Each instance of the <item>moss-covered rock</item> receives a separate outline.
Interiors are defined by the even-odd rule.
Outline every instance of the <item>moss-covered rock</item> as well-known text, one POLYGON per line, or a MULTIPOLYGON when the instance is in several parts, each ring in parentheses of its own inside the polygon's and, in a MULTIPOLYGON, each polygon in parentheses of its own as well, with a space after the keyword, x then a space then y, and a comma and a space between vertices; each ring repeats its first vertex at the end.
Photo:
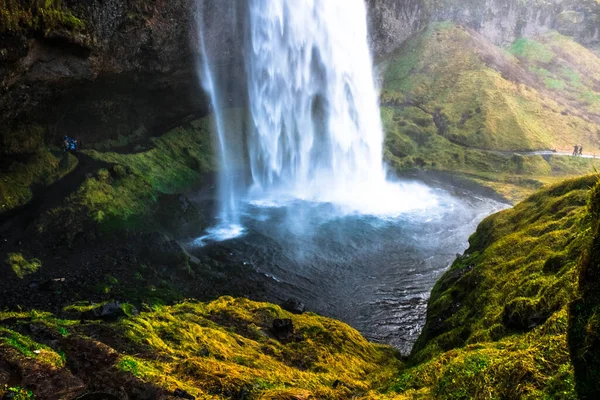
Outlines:
POLYGON ((0 214, 4 213, 29 202, 37 192, 42 191, 48 186, 59 180, 75 169, 78 161, 72 154, 58 151, 41 150, 31 154, 25 155, 15 158, 10 158, 0 161, 0 203, 0 214))
POLYGON ((301 315, 291 314, 274 305, 224 297, 210 303, 186 302, 172 306, 159 307, 110 323, 70 321, 58 319, 47 313, 24 312, 0 315, 0 354, 0 360, 5 359, 22 375, 19 382, 12 383, 32 392, 39 399, 50 399, 52 395, 43 387, 28 387, 32 380, 27 364, 38 365, 38 373, 47 379, 46 387, 57 387, 61 378, 79 382, 70 395, 92 390, 136 396, 141 386, 156 396, 164 396, 180 389, 200 398, 222 399, 229 398, 254 398, 385 399, 395 397, 382 394, 401 364, 392 348, 367 342, 357 331, 340 322, 307 313, 301 315), (291 319, 294 329, 293 340, 282 344, 271 333, 273 321, 279 318, 291 319), (48 374, 50 367, 61 373, 48 374), (97 335, 97 340, 89 338, 97 335))
POLYGON ((79 18, 75 17, 70 9, 66 7, 63 0, 0 0, 0 33, 11 32, 26 32, 33 30, 49 31, 55 29, 81 30, 85 25, 79 18))
POLYGON ((599 280, 593 270, 595 228, 597 224, 597 209, 598 175, 591 176, 570 180, 541 191, 509 210, 503 211, 484 220, 470 239, 470 247, 464 255, 458 258, 433 289, 428 307, 427 323, 411 355, 411 367, 402 372, 396 383, 396 389, 408 396, 418 397, 419 392, 437 398, 576 398, 580 395, 597 394, 597 354, 596 315, 599 302, 597 291, 591 289, 599 280))
POLYGON ((212 119, 207 118, 186 124, 151 140, 144 151, 133 153, 124 153, 102 152, 94 150, 82 151, 79 156, 89 159, 88 164, 98 163, 109 167, 93 171, 64 203, 44 214, 38 224, 38 233, 53 232, 64 238, 63 242, 71 243, 73 238, 79 234, 112 233, 124 230, 145 231, 169 227, 161 222, 168 218, 169 210, 159 210, 160 205, 171 204, 170 214, 174 217, 179 213, 185 213, 194 220, 201 222, 202 216, 193 214, 192 210, 184 209, 185 204, 178 205, 162 198, 182 193, 197 188, 214 168, 211 141, 212 119))

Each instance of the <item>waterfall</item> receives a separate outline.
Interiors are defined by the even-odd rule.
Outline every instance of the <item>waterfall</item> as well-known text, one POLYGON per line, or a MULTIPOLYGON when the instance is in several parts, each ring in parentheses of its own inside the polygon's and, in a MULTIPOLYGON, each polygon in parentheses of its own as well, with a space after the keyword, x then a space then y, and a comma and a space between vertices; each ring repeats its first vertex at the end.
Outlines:
POLYGON ((371 55, 367 43, 366 7, 363 0, 249 0, 250 32, 246 55, 250 108, 253 123, 248 150, 253 184, 251 195, 258 198, 270 195, 298 198, 314 201, 341 202, 385 186, 385 173, 382 160, 382 148, 383 136, 376 91, 374 87, 371 55))
POLYGON ((245 43, 244 55, 250 120, 244 138, 243 156, 232 156, 230 152, 232 133, 224 129, 221 111, 220 93, 211 71, 201 25, 199 29, 203 58, 200 77, 212 100, 217 132, 218 149, 220 158, 219 191, 221 204, 219 226, 199 240, 229 238, 240 232, 240 205, 249 202, 255 205, 286 205, 299 200, 332 204, 339 212, 391 216, 437 204, 428 188, 420 184, 394 183, 387 181, 383 160, 383 133, 370 53, 367 40, 367 18, 364 0, 247 0, 248 28, 244 35, 245 43), (236 183, 231 165, 238 159, 243 159, 252 182, 249 188, 236 183))
POLYGON ((217 216, 218 226, 209 229, 208 234, 200 238, 200 242, 206 239, 224 239, 237 236, 243 231, 240 221, 239 212, 239 185, 236 181, 234 166, 239 164, 235 160, 235 156, 228 142, 234 133, 226 131, 222 113, 224 106, 221 96, 221 91, 217 84, 214 73, 211 68, 211 58, 205 42, 204 21, 204 2, 200 0, 197 3, 197 19, 198 23, 197 30, 201 56, 197 69, 198 77, 205 91, 209 96, 215 127, 213 141, 217 156, 217 179, 219 207, 217 216))

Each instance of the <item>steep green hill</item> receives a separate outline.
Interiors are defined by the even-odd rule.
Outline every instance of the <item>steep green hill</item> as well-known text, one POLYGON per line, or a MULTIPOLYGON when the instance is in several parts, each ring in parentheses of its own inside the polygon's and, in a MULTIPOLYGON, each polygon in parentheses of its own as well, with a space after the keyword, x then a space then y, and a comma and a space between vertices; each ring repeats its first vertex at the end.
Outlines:
POLYGON ((408 395, 426 394, 436 398, 487 398, 530 399, 549 398, 558 399, 593 398, 600 393, 599 335, 598 315, 600 311, 597 290, 600 279, 598 274, 599 178, 595 175, 568 181, 541 191, 511 209, 498 213, 484 220, 470 239, 470 247, 464 255, 456 260, 451 268, 435 286, 429 301, 427 323, 411 355, 412 368, 405 370, 397 381, 396 389, 408 395))
POLYGON ((559 176, 564 177, 590 172, 597 163, 593 161, 553 156, 548 157, 513 155, 513 151, 554 150, 572 152, 574 143, 582 145, 586 154, 600 154, 600 96, 600 58, 579 44, 554 32, 535 40, 520 39, 508 50, 500 49, 472 30, 450 23, 437 23, 412 38, 383 64, 382 115, 386 132, 386 158, 398 171, 420 168, 449 171, 476 178, 502 192, 510 198, 520 198, 520 189, 511 194, 511 186, 537 188, 559 176))

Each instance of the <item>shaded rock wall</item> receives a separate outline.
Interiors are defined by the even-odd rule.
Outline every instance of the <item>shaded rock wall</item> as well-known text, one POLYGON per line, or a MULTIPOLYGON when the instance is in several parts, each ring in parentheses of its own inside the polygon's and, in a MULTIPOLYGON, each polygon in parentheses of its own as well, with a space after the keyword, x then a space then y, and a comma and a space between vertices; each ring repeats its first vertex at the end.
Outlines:
MULTIPOLYGON (((124 137, 135 132, 147 135, 163 131, 172 124, 191 114, 201 115, 207 112, 207 102, 200 89, 195 66, 201 57, 196 33, 197 17, 195 0, 91 0, 84 2, 69 0, 64 3, 75 16, 83 22, 83 29, 72 29, 61 26, 43 26, 37 29, 0 30, 0 154, 10 155, 35 151, 36 147, 58 143, 64 134, 77 137, 88 145, 109 140, 122 142, 124 137), (24 141, 19 138, 36 136, 39 140, 24 141)), ((219 75, 233 75, 232 69, 244 69, 240 49, 242 36, 238 30, 242 21, 236 17, 243 1, 235 1, 204 0, 204 24, 207 32, 206 45, 219 75)), ((234 81, 229 90, 236 91, 234 81)))
POLYGON ((509 44, 520 36, 534 36, 555 29, 566 35, 573 36, 584 45, 592 45, 600 43, 600 4, 595 0, 576 1, 572 0, 530 0, 525 2, 518 0, 404 0, 367 0, 369 13, 370 43, 375 57, 381 57, 398 47, 413 33, 430 22, 449 20, 464 24, 476 30, 495 44, 502 46, 509 44))

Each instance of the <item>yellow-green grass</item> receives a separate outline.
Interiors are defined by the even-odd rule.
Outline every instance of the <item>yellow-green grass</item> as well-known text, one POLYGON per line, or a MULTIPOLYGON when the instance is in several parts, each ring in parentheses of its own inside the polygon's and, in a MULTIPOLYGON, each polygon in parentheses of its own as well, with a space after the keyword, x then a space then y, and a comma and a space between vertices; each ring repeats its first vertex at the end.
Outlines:
MULTIPOLYGON (((542 85, 551 90, 553 95, 563 98, 577 110, 581 109, 592 114, 600 114, 600 88, 598 84, 600 80, 600 58, 593 52, 575 41, 556 32, 552 32, 534 39, 520 39, 512 46, 511 50, 521 61, 523 67, 534 73, 542 85)), ((590 133, 598 136, 598 130, 590 133)))
MULTIPOLYGON (((177 388, 185 390, 201 399, 226 399, 245 391, 247 398, 276 399, 308 398, 329 399, 400 399, 404 396, 388 392, 390 382, 396 377, 401 364, 396 351, 387 346, 370 343, 355 330, 344 323, 309 313, 294 315, 275 305, 228 297, 223 297, 209 303, 188 301, 171 306, 158 307, 113 323, 69 321, 57 319, 50 314, 32 312, 0 313, 0 321, 11 318, 14 328, 0 328, 0 356, 8 358, 17 365, 25 360, 41 363, 51 363, 54 368, 67 369, 71 348, 64 354, 59 340, 55 349, 36 342, 33 338, 18 332, 18 326, 28 325, 45 326, 58 337, 69 336, 69 343, 99 340, 103 337, 110 338, 109 344, 120 349, 111 372, 116 376, 123 373, 171 393, 177 388), (294 335, 289 341, 281 342, 273 337, 271 327, 275 318, 290 318, 294 327, 294 335), (90 334, 97 339, 85 338, 90 334)), ((69 371, 77 376, 78 370, 69 371)))
POLYGON ((410 396, 425 392, 436 398, 531 398, 578 398, 576 386, 581 384, 576 377, 568 337, 572 321, 569 316, 569 307, 579 296, 579 277, 581 266, 586 260, 593 234, 591 227, 597 223, 590 214, 590 188, 595 187, 600 178, 596 175, 566 181, 538 192, 513 208, 491 216, 482 222, 470 240, 470 247, 465 254, 457 259, 451 268, 434 287, 428 307, 427 323, 411 355, 412 367, 405 370, 396 382, 396 390, 410 396))
POLYGON ((42 217, 38 227, 40 232, 46 231, 49 225, 67 223, 61 230, 72 235, 85 230, 85 220, 80 217, 85 215, 105 232, 110 232, 123 229, 151 229, 155 223, 153 216, 157 210, 160 195, 185 192, 194 188, 202 183, 204 175, 213 170, 214 166, 210 134, 212 127, 210 118, 206 118, 172 130, 161 136, 153 139, 151 148, 143 152, 128 154, 122 154, 92 150, 82 151, 84 155, 102 162, 109 163, 110 167, 97 170, 94 175, 86 179, 76 191, 68 197, 62 206, 52 210, 42 217))
POLYGON ((63 0, 0 0, 0 32, 24 32, 34 30, 49 31, 56 28, 65 28, 73 30, 80 30, 84 28, 84 23, 78 18, 63 4, 63 0))
POLYGON ((396 373, 400 364, 392 348, 369 343, 356 331, 343 323, 312 314, 293 315, 272 304, 252 302, 248 300, 224 297, 210 303, 185 303, 169 307, 162 307, 123 322, 127 337, 139 344, 149 346, 152 355, 148 357, 123 356, 118 366, 145 380, 170 389, 180 387, 197 396, 221 392, 237 393, 243 388, 257 396, 266 391, 275 398, 300 389, 322 399, 369 398, 386 385, 396 373), (290 318, 294 324, 296 337, 287 343, 282 343, 272 337, 269 330, 274 318, 290 318))
POLYGON ((73 170, 77 165, 77 159, 69 153, 59 152, 54 152, 44 149, 28 156, 22 156, 21 160, 12 162, 8 167, 0 172, 0 213, 5 212, 28 203, 33 197, 35 188, 45 187, 60 179, 73 170))
MULTIPOLYGON (((517 58, 494 46, 476 33, 450 23, 434 24, 417 36, 411 39, 387 61, 381 98, 384 105, 395 105, 402 110, 407 105, 414 105, 430 115, 438 114, 437 131, 451 141, 466 146, 496 150, 568 149, 575 143, 581 144, 590 151, 598 151, 600 144, 597 132, 599 126, 580 114, 579 110, 561 102, 536 88, 535 74, 525 70, 517 58)), ((588 50, 590 69, 594 65, 593 58, 599 59, 588 50)))

